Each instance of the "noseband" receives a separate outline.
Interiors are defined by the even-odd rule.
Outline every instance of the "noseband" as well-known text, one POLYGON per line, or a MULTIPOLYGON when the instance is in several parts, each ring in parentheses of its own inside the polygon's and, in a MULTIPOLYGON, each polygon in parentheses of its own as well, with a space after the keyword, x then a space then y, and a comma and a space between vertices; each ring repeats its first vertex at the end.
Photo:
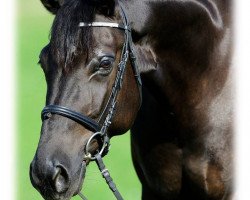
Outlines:
MULTIPOLYGON (((122 14, 123 24, 104 22, 94 22, 90 23, 80 22, 78 27, 109 27, 119 29, 124 31, 125 39, 122 50, 120 61, 115 79, 110 96, 102 113, 98 122, 80 113, 71 110, 63 106, 57 105, 49 105, 45 107, 42 111, 41 116, 43 121, 49 118, 54 114, 62 116, 70 119, 80 124, 86 128, 94 133, 88 140, 85 147, 85 151, 84 160, 95 160, 102 174, 110 188, 118 200, 123 200, 112 179, 110 176, 109 172, 105 167, 102 158, 104 156, 108 153, 110 144, 110 139, 108 135, 108 129, 112 122, 113 117, 116 106, 117 98, 118 94, 122 87, 123 79, 128 59, 130 57, 130 62, 132 66, 134 74, 139 89, 140 101, 141 99, 141 88, 142 84, 136 60, 135 54, 132 47, 132 39, 131 32, 126 15, 122 7, 121 8, 122 14), (102 144, 101 144, 97 153, 93 156, 89 151, 91 142, 98 137, 102 144), (106 114, 105 118, 103 116, 106 114), (102 121, 104 123, 99 123, 102 121)), ((81 194, 79 194, 82 199, 87 199, 81 194)))

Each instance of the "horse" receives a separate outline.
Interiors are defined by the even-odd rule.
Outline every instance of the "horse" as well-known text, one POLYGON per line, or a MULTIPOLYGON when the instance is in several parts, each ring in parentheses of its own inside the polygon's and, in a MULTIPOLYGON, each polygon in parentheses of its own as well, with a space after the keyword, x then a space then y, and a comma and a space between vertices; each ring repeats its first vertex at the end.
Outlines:
POLYGON ((232 1, 220 0, 82 0, 41 0, 46 9, 56 15, 51 29, 50 42, 42 49, 39 61, 46 77, 47 87, 46 106, 42 112, 43 120, 38 148, 30 167, 30 176, 32 184, 46 200, 67 200, 80 192, 87 166, 94 159, 102 166, 101 157, 108 153, 109 139, 131 130, 131 144, 132 158, 135 169, 142 185, 142 200, 181 200, 188 199, 231 200, 233 195, 233 79, 233 70, 231 66, 232 48, 232 1))

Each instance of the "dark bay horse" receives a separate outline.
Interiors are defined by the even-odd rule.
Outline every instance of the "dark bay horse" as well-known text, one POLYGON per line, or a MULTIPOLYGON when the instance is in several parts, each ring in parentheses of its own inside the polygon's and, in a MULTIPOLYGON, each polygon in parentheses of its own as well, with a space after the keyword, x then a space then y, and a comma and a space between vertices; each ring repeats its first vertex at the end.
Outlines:
POLYGON ((109 138, 122 134, 131 128, 131 142, 133 163, 142 185, 142 200, 182 200, 186 199, 199 200, 205 199, 218 200, 228 200, 232 198, 233 190, 233 152, 232 137, 233 125, 232 70, 230 66, 232 36, 231 21, 231 5, 231 0, 75 0, 42 0, 43 5, 56 16, 51 31, 50 43, 41 51, 40 62, 47 81, 47 91, 45 115, 41 131, 41 136, 36 154, 31 164, 30 175, 32 183, 46 200, 67 200, 79 193, 89 159, 84 159, 86 155, 86 144, 90 153, 96 152, 102 144, 96 139, 88 143, 94 132, 96 124, 105 123, 103 116, 110 116, 106 108, 111 106, 110 99, 116 96, 111 122, 108 131, 109 138), (120 67, 124 57, 124 44, 130 39, 128 50, 134 49, 136 60, 143 84, 140 88, 139 75, 134 67, 133 59, 126 61, 122 82, 119 93, 115 93, 113 89, 117 77, 122 71, 120 67), (124 23, 124 12, 131 29, 131 38, 125 38, 128 29, 124 23), (112 23, 125 25, 125 28, 110 27, 112 23), (59 110, 67 107, 70 111, 64 110, 62 115, 59 110), (95 22, 102 22, 102 26, 95 26, 95 22), (76 111, 73 117, 71 111, 76 111), (50 110, 56 109, 55 114, 50 110), (59 107, 47 107, 55 105, 59 107), (86 116, 83 120, 82 115, 86 116))

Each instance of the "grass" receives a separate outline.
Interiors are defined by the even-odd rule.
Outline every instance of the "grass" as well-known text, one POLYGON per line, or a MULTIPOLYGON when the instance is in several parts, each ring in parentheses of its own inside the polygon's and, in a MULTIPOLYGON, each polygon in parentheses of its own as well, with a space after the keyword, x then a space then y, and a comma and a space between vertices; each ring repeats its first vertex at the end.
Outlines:
MULTIPOLYGON (((17 73, 18 81, 17 89, 18 93, 18 109, 17 113, 18 129, 18 148, 17 156, 18 160, 17 167, 17 200, 42 200, 41 196, 32 186, 29 179, 29 165, 34 155, 38 143, 41 123, 40 118, 40 113, 44 105, 46 92, 46 88, 44 76, 42 71, 37 63, 40 51, 48 42, 49 31, 54 17, 48 13, 43 7, 39 0, 19 0, 17 20, 18 20, 18 32, 17 37, 18 45, 17 49, 18 59, 17 73)), ((112 139, 112 147, 109 155, 105 158, 105 162, 110 171, 112 176, 125 200, 139 200, 141 187, 133 167, 130 154, 130 146, 129 133, 112 139)), ((102 178, 96 166, 94 162, 88 167, 83 189, 83 193, 91 199, 98 200, 115 199, 102 178)), ((79 197, 74 197, 73 200, 79 200, 79 197)))

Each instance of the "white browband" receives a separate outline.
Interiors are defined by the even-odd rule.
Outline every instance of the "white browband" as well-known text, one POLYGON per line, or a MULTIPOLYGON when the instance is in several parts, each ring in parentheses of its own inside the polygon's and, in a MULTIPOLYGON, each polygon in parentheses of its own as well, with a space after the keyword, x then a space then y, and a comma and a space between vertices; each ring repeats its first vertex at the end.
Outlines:
POLYGON ((80 22, 79 25, 79 27, 108 27, 121 29, 130 31, 130 28, 127 26, 122 25, 122 24, 107 22, 94 22, 90 23, 80 22))

